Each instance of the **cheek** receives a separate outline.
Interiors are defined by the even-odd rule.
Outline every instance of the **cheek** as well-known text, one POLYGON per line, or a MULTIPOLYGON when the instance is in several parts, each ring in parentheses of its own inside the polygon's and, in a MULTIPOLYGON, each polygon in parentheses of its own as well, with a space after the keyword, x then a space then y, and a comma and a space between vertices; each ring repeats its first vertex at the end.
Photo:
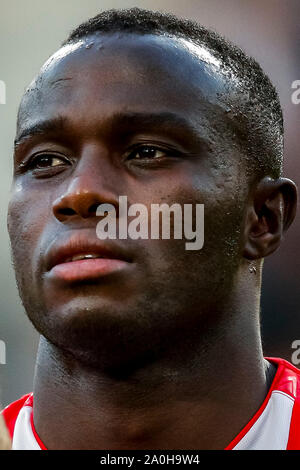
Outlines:
POLYGON ((177 202, 182 208, 182 213, 185 204, 192 208, 192 231, 195 232, 196 227, 203 223, 199 221, 199 215, 196 221, 196 203, 204 206, 204 245, 200 250, 190 251, 186 250, 185 245, 186 240, 163 240, 159 242, 153 241, 149 247, 152 253, 152 260, 160 256, 160 264, 167 262, 167 269, 170 269, 169 263, 173 260, 175 264, 183 263, 193 267, 210 264, 215 266, 219 263, 223 264, 234 258, 236 262, 239 253, 241 240, 241 228, 243 221, 243 196, 238 184, 234 183, 230 171, 216 172, 216 174, 211 170, 195 171, 195 167, 193 171, 187 171, 166 179, 156 180, 154 186, 150 185, 144 194, 149 214, 153 203, 171 205, 177 202))
POLYGON ((7 224, 12 250, 13 257, 15 262, 20 262, 20 256, 23 259, 30 259, 33 251, 37 244, 46 220, 47 211, 45 211, 45 204, 44 199, 39 192, 39 197, 27 195, 26 191, 17 191, 12 193, 8 208, 7 224))

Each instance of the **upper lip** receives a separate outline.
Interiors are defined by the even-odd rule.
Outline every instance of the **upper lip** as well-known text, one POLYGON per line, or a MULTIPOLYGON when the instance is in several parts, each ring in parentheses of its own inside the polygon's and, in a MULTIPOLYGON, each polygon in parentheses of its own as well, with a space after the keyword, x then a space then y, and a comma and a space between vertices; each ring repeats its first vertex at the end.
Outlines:
POLYGON ((131 262, 131 258, 122 247, 110 241, 97 239, 88 235, 87 233, 82 233, 78 232, 65 239, 60 239, 52 242, 46 252, 45 261, 46 259, 46 268, 48 272, 56 265, 67 262, 71 258, 77 255, 84 254, 95 254, 102 258, 113 259, 118 259, 131 262))

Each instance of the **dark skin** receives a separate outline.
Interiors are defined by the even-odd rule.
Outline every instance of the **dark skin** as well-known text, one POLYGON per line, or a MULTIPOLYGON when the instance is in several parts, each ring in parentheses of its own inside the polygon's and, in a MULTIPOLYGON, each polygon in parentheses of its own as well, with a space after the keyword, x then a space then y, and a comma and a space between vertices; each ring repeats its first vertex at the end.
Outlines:
POLYGON ((254 414, 265 398, 275 370, 263 357, 258 321, 262 260, 279 246, 283 234, 295 216, 296 186, 286 178, 273 179, 267 175, 249 184, 240 148, 234 140, 234 125, 226 112, 231 84, 213 61, 199 49, 193 56, 186 44, 174 38, 113 34, 88 38, 51 60, 25 94, 20 107, 16 140, 14 181, 7 219, 19 291, 28 316, 41 334, 34 384, 34 424, 39 435, 48 449, 224 449, 254 414), (127 269, 90 282, 64 283, 54 282, 47 269, 47 250, 58 241, 75 234, 94 239, 97 221, 95 209, 101 202, 117 205, 119 195, 127 195, 129 205, 138 201, 149 208, 152 203, 203 203, 205 207, 205 245, 199 252, 185 251, 184 240, 114 240, 131 259, 127 269), (250 272, 248 267, 256 267, 256 274, 250 272))

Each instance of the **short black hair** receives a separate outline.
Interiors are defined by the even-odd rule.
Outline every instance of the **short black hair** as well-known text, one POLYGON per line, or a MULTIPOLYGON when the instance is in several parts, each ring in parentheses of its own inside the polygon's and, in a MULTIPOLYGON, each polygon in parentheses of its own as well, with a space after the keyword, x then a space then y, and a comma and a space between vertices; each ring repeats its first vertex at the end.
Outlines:
POLYGON ((168 35, 183 38, 207 49, 216 59, 220 60, 225 74, 236 78, 239 84, 240 100, 231 112, 233 117, 238 125, 242 122, 246 130, 242 131, 242 149, 248 163, 247 167, 251 175, 257 178, 267 175, 276 178, 281 175, 283 158, 283 116, 279 98, 275 88, 259 64, 242 50, 219 34, 202 26, 196 22, 188 19, 179 18, 173 14, 136 8, 125 9, 112 9, 104 11, 84 22, 71 32, 67 39, 63 42, 62 46, 76 42, 94 34, 124 32, 144 35, 145 34, 168 35))

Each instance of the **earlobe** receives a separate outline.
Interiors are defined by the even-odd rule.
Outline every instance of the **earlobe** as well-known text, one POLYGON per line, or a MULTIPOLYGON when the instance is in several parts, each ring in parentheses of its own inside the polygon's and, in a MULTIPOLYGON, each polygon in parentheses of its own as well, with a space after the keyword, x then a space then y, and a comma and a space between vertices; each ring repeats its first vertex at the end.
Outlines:
POLYGON ((245 238, 245 244, 243 254, 245 258, 250 260, 263 258, 274 252, 279 247, 284 233, 294 220, 296 212, 297 200, 297 189, 295 183, 288 179, 284 178, 273 179, 266 177, 260 181, 252 192, 252 196, 248 204, 244 230, 245 238))

